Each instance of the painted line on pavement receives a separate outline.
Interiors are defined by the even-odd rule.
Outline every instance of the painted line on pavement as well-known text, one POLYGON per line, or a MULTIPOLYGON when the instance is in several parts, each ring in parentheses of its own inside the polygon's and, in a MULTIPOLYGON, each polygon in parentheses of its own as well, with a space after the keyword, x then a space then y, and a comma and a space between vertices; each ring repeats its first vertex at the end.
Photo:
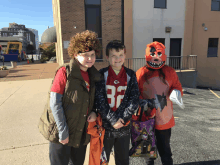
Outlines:
POLYGON ((176 118, 180 118, 178 117, 173 117, 176 118))
POLYGON ((218 98, 220 98, 220 96, 219 96, 209 88, 210 91, 218 98))

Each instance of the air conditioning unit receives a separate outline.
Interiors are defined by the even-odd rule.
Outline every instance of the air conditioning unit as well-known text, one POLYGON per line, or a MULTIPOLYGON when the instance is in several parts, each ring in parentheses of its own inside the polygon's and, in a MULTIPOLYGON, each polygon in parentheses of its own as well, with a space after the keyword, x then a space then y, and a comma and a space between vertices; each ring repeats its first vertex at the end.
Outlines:
POLYGON ((172 28, 173 27, 165 27, 165 31, 166 33, 170 33, 172 28))

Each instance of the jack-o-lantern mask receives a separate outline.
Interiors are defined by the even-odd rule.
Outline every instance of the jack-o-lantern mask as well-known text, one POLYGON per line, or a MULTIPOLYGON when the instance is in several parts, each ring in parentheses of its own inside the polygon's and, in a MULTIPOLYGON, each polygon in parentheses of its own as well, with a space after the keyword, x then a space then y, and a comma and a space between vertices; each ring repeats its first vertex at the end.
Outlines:
POLYGON ((146 58, 147 67, 154 69, 158 69, 162 68, 165 64, 167 56, 165 54, 165 46, 161 43, 156 41, 154 42, 153 42, 147 45, 145 58, 146 58))

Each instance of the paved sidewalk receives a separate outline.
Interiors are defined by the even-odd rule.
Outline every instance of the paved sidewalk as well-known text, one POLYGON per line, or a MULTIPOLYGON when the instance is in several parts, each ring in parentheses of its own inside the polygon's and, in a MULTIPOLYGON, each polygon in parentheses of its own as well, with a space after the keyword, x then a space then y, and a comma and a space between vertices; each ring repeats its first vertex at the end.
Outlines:
MULTIPOLYGON (((0 78, 0 124, 0 165, 49 165, 49 157, 48 153, 49 149, 48 141, 40 134, 37 127, 38 125, 39 119, 43 111, 46 101, 47 93, 49 89, 50 84, 56 68, 58 67, 58 63, 42 64, 37 64, 36 63, 32 64, 19 65, 16 69, 11 69, 9 75, 4 78, 0 78)), ((88 145, 86 159, 84 165, 88 165, 89 157, 89 147, 88 145)), ((111 156, 109 165, 114 165, 114 160, 113 156, 111 156)))
POLYGON ((0 82, 7 81, 14 81, 27 80, 44 79, 49 78, 53 78, 56 68, 59 66, 58 63, 39 63, 39 61, 37 61, 34 63, 27 64, 27 62, 23 62, 22 61, 23 65, 19 65, 15 68, 11 68, 8 75, 6 77, 2 78, 0 78, 0 82))

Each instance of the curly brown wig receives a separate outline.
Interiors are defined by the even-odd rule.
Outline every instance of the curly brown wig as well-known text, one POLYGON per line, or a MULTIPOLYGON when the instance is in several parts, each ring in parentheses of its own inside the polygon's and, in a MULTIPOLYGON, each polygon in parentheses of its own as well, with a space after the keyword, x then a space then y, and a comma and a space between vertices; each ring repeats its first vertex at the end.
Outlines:
POLYGON ((97 56, 100 54, 101 49, 101 45, 97 37, 99 36, 95 33, 95 32, 87 30, 80 33, 77 33, 71 38, 70 43, 68 49, 68 55, 72 58, 73 58, 79 53, 85 52, 88 51, 94 50, 97 56))

